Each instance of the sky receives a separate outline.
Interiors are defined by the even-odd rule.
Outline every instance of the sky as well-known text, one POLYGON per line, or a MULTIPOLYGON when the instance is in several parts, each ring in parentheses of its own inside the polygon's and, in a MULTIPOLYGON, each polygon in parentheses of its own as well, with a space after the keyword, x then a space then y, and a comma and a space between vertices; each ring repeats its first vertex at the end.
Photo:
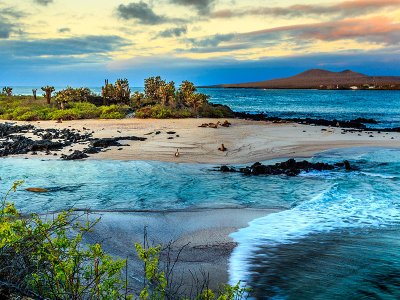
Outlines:
POLYGON ((345 1, 283 0, 122 0, 0 0, 0 86, 13 85, 100 86, 106 79, 128 78, 132 86, 142 86, 144 78, 158 75, 177 82, 187 79, 201 85, 257 81, 290 76, 311 68, 320 68, 336 71, 349 69, 371 75, 400 75, 400 0, 349 0, 345 1))

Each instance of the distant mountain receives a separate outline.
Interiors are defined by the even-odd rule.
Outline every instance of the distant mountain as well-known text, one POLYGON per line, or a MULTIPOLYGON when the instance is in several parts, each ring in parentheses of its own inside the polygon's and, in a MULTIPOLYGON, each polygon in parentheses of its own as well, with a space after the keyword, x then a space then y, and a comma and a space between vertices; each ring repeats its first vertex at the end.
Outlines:
POLYGON ((400 76, 370 76, 349 70, 345 70, 340 72, 336 72, 320 69, 311 69, 291 77, 257 82, 233 84, 224 84, 215 86, 213 87, 236 88, 249 88, 272 89, 351 89, 400 89, 400 76))

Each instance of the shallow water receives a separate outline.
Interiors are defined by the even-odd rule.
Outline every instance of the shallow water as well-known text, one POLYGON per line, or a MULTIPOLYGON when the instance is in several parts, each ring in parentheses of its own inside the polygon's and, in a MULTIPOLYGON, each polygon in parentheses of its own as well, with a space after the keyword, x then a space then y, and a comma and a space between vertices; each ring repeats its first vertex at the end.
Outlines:
POLYGON ((214 172, 211 165, 178 164, 154 162, 118 161, 68 161, 6 158, 0 160, 0 174, 3 191, 16 179, 25 179, 24 187, 42 187, 51 190, 45 194, 32 194, 22 189, 12 194, 10 200, 15 201, 18 207, 26 212, 44 212, 70 208, 105 210, 166 210, 227 207, 280 208, 282 211, 254 220, 248 226, 231 235, 238 244, 230 259, 230 282, 247 281, 252 288, 256 299, 368 299, 368 295, 377 295, 385 299, 394 299, 399 296, 400 260, 399 242, 400 226, 400 150, 372 148, 354 148, 320 153, 312 161, 338 162, 347 159, 360 170, 351 172, 341 170, 329 172, 313 172, 296 177, 276 176, 263 176, 255 177, 214 172))
MULTIPOLYGON (((343 90, 271 90, 249 89, 227 89, 216 88, 212 89, 200 89, 200 91, 211 96, 211 102, 228 105, 235 111, 254 113, 266 112, 271 116, 287 118, 295 117, 304 118, 308 117, 317 118, 347 120, 355 119, 359 117, 376 119, 381 122, 380 127, 400 127, 400 91, 379 91, 363 90, 357 91, 343 90)), ((32 87, 14 87, 14 94, 25 94, 30 95, 32 87)), ((102 89, 98 87, 91 88, 94 92, 99 94, 102 89)), ((143 91, 143 88, 131 88, 135 90, 143 91)), ((61 86, 56 89, 62 89, 61 86)))
POLYGON ((400 296, 400 255, 398 250, 400 245, 398 238, 400 233, 400 152, 396 150, 368 150, 352 149, 345 151, 332 151, 319 155, 318 160, 333 161, 343 158, 350 158, 353 164, 359 167, 360 171, 323 174, 319 173, 303 175, 303 177, 329 178, 329 186, 316 196, 310 194, 307 200, 299 201, 295 207, 254 220, 248 226, 231 235, 239 245, 233 252, 230 262, 231 282, 246 281, 254 290, 256 299, 368 299, 368 292, 372 298, 395 299, 400 296))

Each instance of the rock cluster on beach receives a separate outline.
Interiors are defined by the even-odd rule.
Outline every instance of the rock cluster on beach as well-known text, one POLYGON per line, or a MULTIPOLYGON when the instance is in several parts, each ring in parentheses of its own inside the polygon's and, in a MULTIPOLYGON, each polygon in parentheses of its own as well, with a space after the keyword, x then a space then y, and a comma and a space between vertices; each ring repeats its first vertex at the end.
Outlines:
POLYGON ((259 121, 266 121, 278 123, 285 122, 292 122, 301 124, 305 125, 309 125, 346 128, 350 128, 363 130, 374 131, 396 132, 400 132, 400 127, 394 128, 372 128, 367 126, 366 124, 378 124, 377 120, 366 118, 359 118, 352 120, 329 120, 323 119, 301 118, 287 118, 271 117, 263 113, 253 114, 242 112, 235 112, 235 116, 236 118, 252 120, 259 121))
POLYGON ((341 163, 331 164, 319 162, 315 163, 310 162, 305 160, 301 161, 297 161, 294 159, 289 159, 289 160, 271 165, 265 165, 258 162, 253 164, 253 165, 242 168, 235 168, 224 165, 219 167, 219 171, 224 172, 237 172, 242 173, 248 175, 277 175, 298 176, 301 172, 320 171, 333 170, 339 168, 344 168, 347 170, 351 170, 353 169, 348 161, 345 161, 341 163))
POLYGON ((89 157, 88 154, 93 154, 98 153, 109 147, 116 146, 121 147, 126 146, 118 142, 123 140, 138 141, 143 141, 147 138, 132 136, 128 136, 108 138, 93 138, 92 133, 83 133, 77 132, 73 129, 41 129, 37 128, 32 125, 16 125, 9 123, 0 124, 0 157, 12 155, 29 154, 27 153, 36 154, 39 152, 43 152, 50 156, 50 151, 60 151, 76 144, 87 144, 87 148, 82 151, 76 150, 70 155, 61 154, 61 159, 70 160, 81 159, 89 157), (33 137, 26 137, 27 134, 33 137))

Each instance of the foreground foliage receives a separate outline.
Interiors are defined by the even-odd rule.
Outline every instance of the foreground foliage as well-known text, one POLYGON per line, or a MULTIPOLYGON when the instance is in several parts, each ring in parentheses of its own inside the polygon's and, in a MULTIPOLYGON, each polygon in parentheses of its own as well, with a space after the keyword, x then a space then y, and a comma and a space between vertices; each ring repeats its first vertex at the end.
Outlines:
MULTIPOLYGON (((21 215, 14 205, 6 201, 10 192, 15 191, 22 182, 18 181, 6 194, 3 199, 0 210, 0 296, 19 295, 40 299, 139 299, 143 300, 154 299, 176 299, 168 294, 168 282, 166 274, 161 270, 159 265, 161 246, 149 247, 147 243, 134 245, 139 258, 144 263, 143 289, 135 293, 129 289, 126 270, 127 260, 114 258, 104 252, 100 244, 83 245, 83 236, 89 232, 98 221, 90 222, 89 218, 83 219, 84 215, 78 215, 70 211, 60 213, 50 219, 45 219, 35 214, 28 216, 21 215)), ((206 288, 192 299, 203 300, 231 300, 244 298, 248 291, 239 285, 234 286, 224 285, 218 293, 206 288)))

